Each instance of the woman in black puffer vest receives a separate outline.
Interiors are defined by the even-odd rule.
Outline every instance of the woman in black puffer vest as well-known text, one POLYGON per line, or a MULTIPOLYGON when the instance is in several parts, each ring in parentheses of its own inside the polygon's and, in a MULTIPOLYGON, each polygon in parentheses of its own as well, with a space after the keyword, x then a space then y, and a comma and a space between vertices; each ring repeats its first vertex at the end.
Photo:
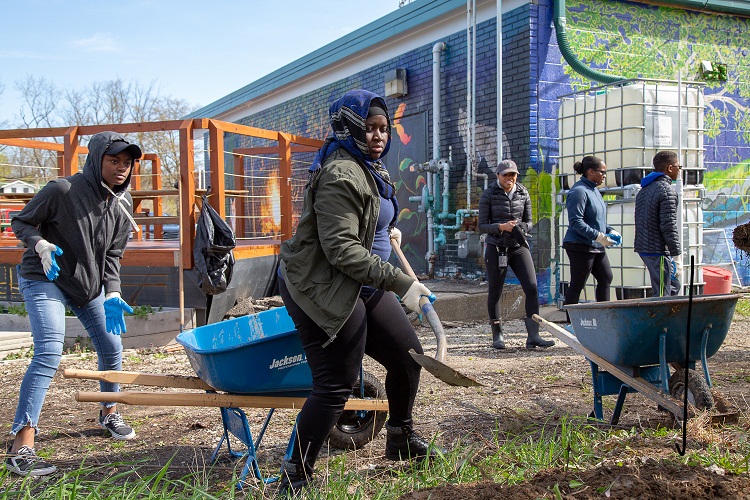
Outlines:
POLYGON ((532 226, 531 202, 528 190, 522 185, 517 183, 518 169, 513 160, 503 160, 496 167, 497 181, 485 190, 480 198, 479 209, 479 232, 487 234, 485 242, 485 262, 487 270, 489 287, 488 300, 488 309, 494 348, 504 349, 505 345, 499 308, 508 266, 520 281, 525 295, 525 323, 528 335, 526 342, 526 348, 551 347, 555 342, 543 340, 539 334, 539 325, 530 316, 539 313, 538 289, 535 270, 526 237, 532 226))

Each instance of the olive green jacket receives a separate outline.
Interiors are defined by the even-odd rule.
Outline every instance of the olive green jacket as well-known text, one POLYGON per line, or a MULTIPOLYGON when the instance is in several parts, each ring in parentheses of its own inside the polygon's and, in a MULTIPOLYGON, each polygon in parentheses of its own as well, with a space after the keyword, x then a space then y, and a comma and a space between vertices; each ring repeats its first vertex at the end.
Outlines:
POLYGON ((394 292, 402 297, 415 280, 371 252, 380 206, 380 199, 375 181, 368 169, 342 148, 327 158, 317 175, 306 189, 303 210, 295 235, 280 246, 281 272, 291 296, 305 313, 333 339, 352 313, 363 284, 394 292))

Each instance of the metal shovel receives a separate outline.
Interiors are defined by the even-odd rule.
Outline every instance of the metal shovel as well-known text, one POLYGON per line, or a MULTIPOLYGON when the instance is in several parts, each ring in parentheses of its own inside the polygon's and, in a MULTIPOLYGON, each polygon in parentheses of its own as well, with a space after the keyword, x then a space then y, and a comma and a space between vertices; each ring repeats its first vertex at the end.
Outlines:
MULTIPOLYGON (((416 353, 412 348, 409 352, 413 359, 436 378, 452 386, 470 387, 484 385, 469 377, 462 374, 445 363, 445 358, 447 350, 447 343, 445 333, 441 323, 431 303, 427 297, 421 297, 420 306, 425 317, 432 328, 437 340, 437 346, 434 358, 423 354, 416 353)), ((417 279, 416 275, 402 252, 395 239, 391 239, 391 245, 399 260, 404 271, 413 278, 417 279)))

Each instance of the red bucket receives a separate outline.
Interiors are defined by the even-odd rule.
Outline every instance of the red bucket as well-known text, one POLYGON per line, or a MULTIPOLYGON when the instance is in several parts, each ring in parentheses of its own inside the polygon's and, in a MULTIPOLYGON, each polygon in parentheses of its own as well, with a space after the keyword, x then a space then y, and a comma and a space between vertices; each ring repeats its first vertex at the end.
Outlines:
POLYGON ((718 267, 704 266, 703 269, 703 278, 705 283, 704 290, 704 294, 708 295, 719 294, 726 294, 731 293, 732 287, 732 272, 718 267))

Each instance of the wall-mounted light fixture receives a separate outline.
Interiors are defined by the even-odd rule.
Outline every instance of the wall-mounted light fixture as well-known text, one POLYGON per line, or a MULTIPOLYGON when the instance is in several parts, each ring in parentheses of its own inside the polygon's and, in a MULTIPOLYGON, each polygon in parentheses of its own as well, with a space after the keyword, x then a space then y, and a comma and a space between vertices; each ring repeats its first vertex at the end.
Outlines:
POLYGON ((700 68, 701 74, 706 80, 710 80, 727 81, 727 68, 726 64, 721 63, 717 63, 705 60, 700 61, 700 68))
POLYGON ((398 68, 393 70, 389 70, 385 75, 385 97, 400 97, 407 94, 407 70, 404 68, 398 68))

